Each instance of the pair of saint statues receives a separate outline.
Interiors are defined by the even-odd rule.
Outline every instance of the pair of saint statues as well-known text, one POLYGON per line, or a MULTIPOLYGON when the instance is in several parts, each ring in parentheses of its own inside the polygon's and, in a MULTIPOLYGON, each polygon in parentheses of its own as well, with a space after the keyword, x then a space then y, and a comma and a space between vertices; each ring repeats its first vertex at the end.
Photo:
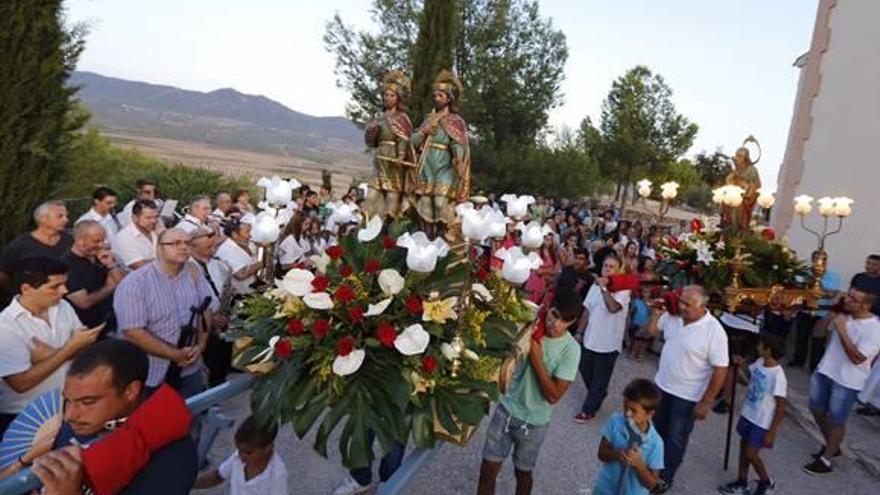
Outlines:
POLYGON ((433 111, 425 117, 420 127, 414 130, 406 111, 406 104, 411 93, 410 81, 401 71, 392 71, 383 78, 382 87, 383 112, 377 113, 365 128, 365 144, 373 150, 374 177, 371 182, 366 206, 371 213, 390 218, 398 218, 406 215, 411 208, 415 210, 426 232, 432 236, 443 235, 454 218, 454 205, 468 199, 470 186, 470 154, 466 124, 457 111, 462 95, 462 85, 451 72, 444 70, 437 77, 432 87, 433 111))

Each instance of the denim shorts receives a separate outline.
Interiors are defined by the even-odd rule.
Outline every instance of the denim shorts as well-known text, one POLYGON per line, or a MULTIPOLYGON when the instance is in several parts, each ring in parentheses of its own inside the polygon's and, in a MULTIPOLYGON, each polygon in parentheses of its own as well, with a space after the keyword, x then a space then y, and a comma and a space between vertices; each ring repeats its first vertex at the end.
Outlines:
POLYGON ((859 391, 842 386, 829 377, 819 372, 814 372, 811 378, 809 404, 811 410, 822 414, 826 414, 830 422, 836 425, 845 425, 858 396, 859 391))
POLYGON ((545 439, 549 424, 539 426, 526 423, 510 415, 500 403, 496 408, 489 425, 483 450, 483 459, 492 462, 503 462, 510 454, 511 448, 513 448, 513 462, 516 469, 520 471, 531 472, 534 468, 542 445, 545 439))
POLYGON ((736 427, 737 432, 746 443, 748 445, 756 449, 773 448, 771 447, 765 447, 764 440, 769 431, 742 417, 740 417, 736 427))

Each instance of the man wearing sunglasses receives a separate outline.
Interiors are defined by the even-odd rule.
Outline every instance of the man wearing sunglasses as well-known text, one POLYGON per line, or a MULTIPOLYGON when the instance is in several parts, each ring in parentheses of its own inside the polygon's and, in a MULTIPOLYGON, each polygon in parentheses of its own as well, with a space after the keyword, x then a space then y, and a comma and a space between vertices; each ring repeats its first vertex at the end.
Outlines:
POLYGON ((659 332, 663 333, 665 340, 655 381, 662 393, 654 420, 655 427, 664 441, 664 469, 654 493, 664 493, 671 487, 675 473, 682 463, 690 435, 696 421, 705 419, 724 384, 729 361, 727 336, 721 324, 706 308, 708 295, 703 287, 694 285, 685 287, 678 301, 679 317, 664 312, 663 305, 652 305, 652 314, 646 326, 646 333, 649 338, 656 337, 659 332))

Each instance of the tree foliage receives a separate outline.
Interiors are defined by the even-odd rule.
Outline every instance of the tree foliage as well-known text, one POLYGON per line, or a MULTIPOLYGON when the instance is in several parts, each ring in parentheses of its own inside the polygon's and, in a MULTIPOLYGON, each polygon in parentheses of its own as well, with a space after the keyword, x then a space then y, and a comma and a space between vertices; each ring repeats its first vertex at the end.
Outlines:
POLYGON ((432 108, 431 96, 433 80, 441 70, 452 70, 456 42, 459 28, 458 0, 425 0, 423 14, 420 18, 417 41, 412 51, 413 55, 411 62, 413 82, 413 92, 409 108, 418 123, 432 108))
POLYGON ((586 118, 581 125, 581 134, 589 153, 601 158, 602 172, 617 181, 619 191, 637 179, 637 174, 656 175, 675 162, 691 147, 699 127, 678 113, 671 99, 672 91, 663 78, 644 66, 636 66, 615 81, 602 106, 601 121, 598 129, 586 118))
POLYGON ((72 98, 76 90, 65 85, 83 47, 82 28, 64 29, 62 0, 36 2, 21 0, 8 0, 0 3, 0 120, 0 219, 0 243, 4 243, 27 228, 33 208, 49 196, 64 170, 72 139, 85 120, 84 114, 78 111, 72 98))
POLYGON ((694 165, 704 182, 711 187, 716 187, 723 184, 727 175, 733 170, 733 164, 731 158, 717 149, 714 153, 701 152, 694 157, 694 165))

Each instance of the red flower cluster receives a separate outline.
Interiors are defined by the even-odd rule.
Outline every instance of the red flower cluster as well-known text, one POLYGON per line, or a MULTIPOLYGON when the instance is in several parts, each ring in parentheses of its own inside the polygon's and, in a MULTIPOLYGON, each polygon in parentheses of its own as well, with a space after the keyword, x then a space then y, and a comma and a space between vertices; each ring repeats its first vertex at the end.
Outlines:
POLYGON ((437 367, 437 361, 434 357, 425 355, 422 360, 422 367, 424 372, 428 374, 432 374, 436 371, 437 367))
POLYGON ((355 293, 351 286, 345 284, 341 284, 335 291, 333 295, 334 300, 344 304, 352 301, 355 297, 355 293))
POLYGON ((772 228, 767 227, 769 228, 766 228, 761 231, 761 235, 765 240, 773 242, 776 239, 775 232, 772 228))
POLYGON ((345 336, 337 343, 336 348, 336 354, 339 356, 346 356, 350 354, 354 349, 355 343, 354 338, 350 336, 345 336))
POLYGON ((365 262, 364 271, 367 273, 373 273, 378 272, 381 267, 379 261, 375 259, 370 259, 365 262))
POLYGON ((330 329, 330 324, 328 320, 324 319, 317 319, 313 325, 312 332, 316 339, 320 341, 329 333, 330 329))
POLYGON ((325 276, 318 275, 312 280, 311 284, 315 292, 320 292, 324 291, 328 288, 330 283, 329 279, 325 276))
POLYGON ((423 311, 422 301, 419 296, 415 294, 411 294, 407 299, 405 305, 408 312, 412 315, 420 315, 423 311))
POLYGON ((346 264, 339 267, 339 274, 341 278, 346 278, 352 275, 353 271, 351 266, 346 264))
POLYGON ((376 336, 380 343, 385 347, 389 348, 393 347, 397 334, 394 326, 389 323, 385 322, 380 322, 376 330, 376 336))
POLYGON ((287 332, 292 335, 298 336, 304 333, 305 329, 304 325, 302 321, 298 319, 292 319, 288 321, 286 328, 287 332))
POLYGON ((384 236, 382 241, 384 249, 389 250, 393 249, 397 247, 397 243, 395 239, 391 236, 388 235, 384 236))
POLYGON ((485 282, 489 276, 489 271, 482 267, 476 271, 475 275, 477 279, 481 282, 485 282))
POLYGON ((335 245, 327 248, 325 252, 331 259, 336 260, 340 258, 344 255, 344 250, 340 245, 335 245))
POLYGON ((365 312, 363 308, 359 307, 354 307, 349 309, 348 313, 349 317, 353 323, 358 323, 364 320, 365 312))
POLYGON ((285 339, 281 339, 277 341, 274 347, 274 352, 279 358, 284 359, 288 358, 292 353, 293 348, 290 340, 285 339))

